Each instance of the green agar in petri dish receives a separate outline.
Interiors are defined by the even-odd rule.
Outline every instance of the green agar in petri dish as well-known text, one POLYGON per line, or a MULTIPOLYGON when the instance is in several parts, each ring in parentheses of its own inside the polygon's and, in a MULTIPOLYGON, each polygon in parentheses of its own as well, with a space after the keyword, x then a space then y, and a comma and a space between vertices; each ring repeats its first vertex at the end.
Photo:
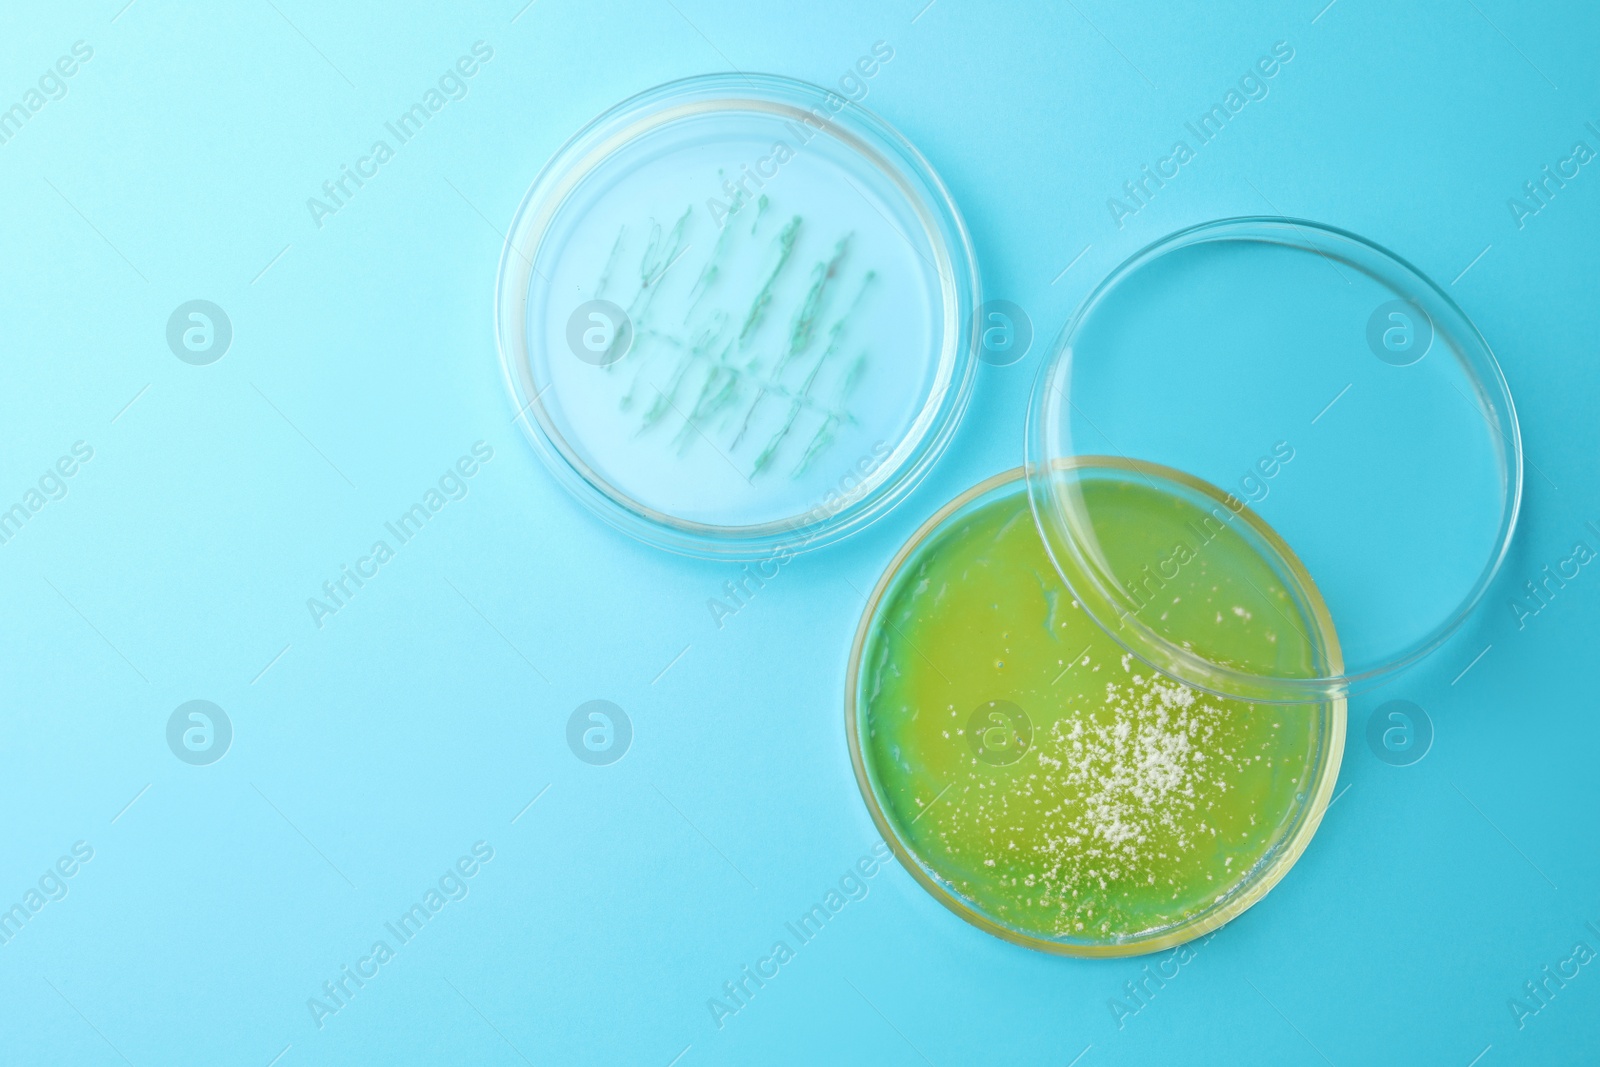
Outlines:
MULTIPOLYGON (((1195 936, 1239 913, 1282 875, 1314 829, 1339 759, 1328 743, 1334 714, 1342 734, 1343 704, 1267 705, 1220 698, 1176 682, 1131 657, 1084 612, 1051 564, 1019 483, 1014 491, 956 510, 906 555, 883 589, 864 637, 855 681, 858 753, 878 815, 953 907, 1006 937, 1061 951, 1119 945, 1143 952, 1195 936)), ((1080 488, 1100 542, 1162 562, 1163 580, 1140 591, 1141 613, 1184 613, 1212 647, 1237 661, 1311 673, 1326 653, 1272 560, 1249 538, 1204 518, 1214 513, 1146 478, 1088 481, 1080 488)))

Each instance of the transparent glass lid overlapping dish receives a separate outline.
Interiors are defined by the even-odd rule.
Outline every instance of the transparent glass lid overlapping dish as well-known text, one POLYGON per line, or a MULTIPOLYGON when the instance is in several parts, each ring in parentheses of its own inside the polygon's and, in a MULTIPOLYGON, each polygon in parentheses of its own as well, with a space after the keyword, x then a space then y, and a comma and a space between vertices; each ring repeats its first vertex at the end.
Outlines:
POLYGON ((1040 373, 1027 427, 1028 494, 1051 560, 1079 603, 1122 647, 1176 679, 1211 693, 1262 702, 1320 702, 1381 681, 1441 645, 1483 594, 1506 552, 1520 504, 1522 459, 1516 415, 1503 377, 1485 340, 1445 291, 1400 258, 1368 241, 1331 227, 1285 218, 1242 218, 1209 223, 1171 235, 1141 251, 1108 276, 1075 313, 1040 373), (1208 557, 1224 532, 1251 530, 1254 517, 1302 563, 1338 631, 1339 657, 1307 652, 1311 621, 1260 581, 1240 574, 1207 588, 1204 606, 1182 599, 1186 572, 1208 557), (1114 535, 1128 498, 1149 490, 1177 500, 1195 497, 1190 478, 1222 492, 1199 513, 1179 505, 1148 516, 1141 539, 1114 535), (1136 463, 1137 469, 1075 462, 1090 453, 1136 463), (1264 629, 1281 640, 1245 648, 1239 635, 1264 629))
POLYGON ((502 259, 497 297, 498 333, 506 379, 522 424, 553 473, 604 518, 640 538, 675 551, 737 557, 820 545, 867 524, 907 493, 944 448, 971 391, 977 267, 963 223, 937 176, 911 145, 864 108, 809 84, 761 75, 717 75, 672 83, 635 97, 601 116, 560 151, 537 179, 516 216, 502 259))

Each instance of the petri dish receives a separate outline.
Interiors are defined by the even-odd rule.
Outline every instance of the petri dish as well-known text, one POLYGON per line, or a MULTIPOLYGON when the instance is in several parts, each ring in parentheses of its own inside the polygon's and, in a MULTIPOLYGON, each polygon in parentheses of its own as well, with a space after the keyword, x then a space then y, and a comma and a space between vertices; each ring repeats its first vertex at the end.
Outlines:
POLYGON ((1441 645, 1479 601, 1505 556, 1520 508, 1523 463, 1515 408, 1490 348, 1461 309, 1420 271, 1374 243, 1335 228, 1291 218, 1238 218, 1197 225, 1148 246, 1112 272, 1074 313, 1043 363, 1027 413, 1024 467, 976 485, 933 516, 892 559, 863 612, 849 662, 845 704, 851 761, 871 816, 901 861, 936 899, 982 929, 1029 947, 1083 957, 1156 951, 1214 930, 1263 898, 1305 850, 1330 799, 1343 751, 1348 695, 1387 680, 1441 645))
POLYGON ((946 446, 972 389, 978 271, 966 229, 944 186, 916 149, 874 114, 834 93, 802 82, 762 75, 715 75, 670 83, 636 96, 602 115, 564 146, 537 177, 515 216, 501 258, 496 300, 497 332, 505 378, 520 423, 555 477, 611 524, 660 547, 702 556, 748 558, 817 547, 865 526, 909 492, 946 446))
MULTIPOLYGON (((1076 600, 1053 568, 1031 513, 1027 481, 1021 467, 972 487, 929 519, 895 556, 869 598, 851 651, 846 694, 847 737, 858 783, 877 828, 908 870, 939 901, 972 924, 1017 944, 1066 955, 1104 957, 1153 952, 1202 935, 1242 913, 1283 877, 1310 841, 1331 795, 1344 745, 1346 702, 1339 696, 1290 706, 1217 697, 1171 679, 1133 657, 1076 600)), ((1198 618, 1230 605, 1245 580, 1259 586, 1297 619, 1293 631, 1264 616, 1234 622, 1230 646, 1239 655, 1288 655, 1336 671, 1341 649, 1325 606, 1301 563, 1258 516, 1246 509, 1170 585, 1183 610, 1198 618)), ((1198 521, 1228 493, 1177 471, 1119 457, 1087 456, 1061 460, 1102 520, 1102 535, 1151 549, 1172 520, 1198 521)))
POLYGON ((1133 255, 1093 290, 1062 331, 1037 380, 1026 431, 1029 495, 1053 565, 1086 611, 1127 651, 1171 677, 1216 695, 1285 703, 1324 701, 1379 684, 1441 645, 1479 601, 1505 556, 1520 507, 1523 462, 1517 418, 1505 380, 1486 342, 1456 303, 1420 271, 1375 243, 1330 226, 1286 218, 1237 218, 1176 232, 1133 255), (1236 648, 1232 631, 1257 615, 1272 616, 1289 646, 1303 621, 1268 589, 1239 586, 1234 600, 1207 618, 1173 602, 1189 568, 1212 552, 1218 532, 1250 528, 1246 515, 1260 520, 1292 551, 1317 589, 1339 634, 1339 659, 1236 648), (1224 491, 1199 519, 1182 509, 1152 516, 1148 539, 1116 537, 1124 495, 1193 493, 1190 479, 1224 491), (1061 461, 1091 453, 1136 461, 1123 470, 1061 461))

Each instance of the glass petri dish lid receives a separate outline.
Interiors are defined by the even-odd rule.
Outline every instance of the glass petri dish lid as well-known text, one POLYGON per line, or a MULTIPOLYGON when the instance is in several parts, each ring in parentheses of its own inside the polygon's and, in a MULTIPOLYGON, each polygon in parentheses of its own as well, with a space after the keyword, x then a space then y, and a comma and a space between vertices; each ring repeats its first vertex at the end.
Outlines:
POLYGON ((1129 652, 1185 684, 1219 695, 1273 703, 1322 702, 1380 682, 1441 645, 1482 596, 1506 553, 1519 510, 1523 461, 1516 413, 1503 376, 1487 343, 1453 299, 1417 269, 1371 241, 1329 226, 1285 218, 1238 218, 1212 222, 1172 234, 1133 255, 1094 290, 1063 329, 1035 384, 1026 437, 1029 500, 1052 562, 1086 612, 1129 652), (1324 603, 1339 637, 1332 649, 1305 654, 1316 620, 1254 578, 1218 567, 1204 612, 1182 603, 1180 573, 1240 537, 1255 542, 1258 557, 1297 560, 1324 603), (1114 535, 1125 502, 1147 490, 1184 503, 1149 518, 1141 538, 1114 535), (1290 639, 1242 654, 1239 633, 1264 627, 1290 639), (1116 463, 1081 463, 1086 455, 1112 456, 1116 463))
POLYGON ((563 147, 538 176, 515 216, 500 263, 495 312, 502 366, 519 422, 556 478, 611 524, 660 547, 696 555, 739 558, 817 547, 866 525, 910 491, 943 450, 969 398, 975 373, 973 312, 979 288, 976 260, 959 213, 932 168, 906 140, 863 107, 807 83, 761 75, 715 75, 670 83, 629 99, 598 118, 563 147))

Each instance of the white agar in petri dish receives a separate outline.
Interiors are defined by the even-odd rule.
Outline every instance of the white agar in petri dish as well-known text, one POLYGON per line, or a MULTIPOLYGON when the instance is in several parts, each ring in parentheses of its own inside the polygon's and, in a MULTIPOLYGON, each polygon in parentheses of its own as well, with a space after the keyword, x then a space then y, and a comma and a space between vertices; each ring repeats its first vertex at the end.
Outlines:
POLYGON ((942 449, 967 399, 973 374, 972 315, 978 282, 966 231, 936 176, 902 138, 855 104, 806 84, 761 76, 715 76, 667 85, 619 106, 573 140, 542 173, 519 212, 502 261, 499 309, 502 358, 522 421, 551 468, 606 519, 662 547, 704 555, 756 556, 777 546, 812 547, 862 526, 906 493, 942 449))

